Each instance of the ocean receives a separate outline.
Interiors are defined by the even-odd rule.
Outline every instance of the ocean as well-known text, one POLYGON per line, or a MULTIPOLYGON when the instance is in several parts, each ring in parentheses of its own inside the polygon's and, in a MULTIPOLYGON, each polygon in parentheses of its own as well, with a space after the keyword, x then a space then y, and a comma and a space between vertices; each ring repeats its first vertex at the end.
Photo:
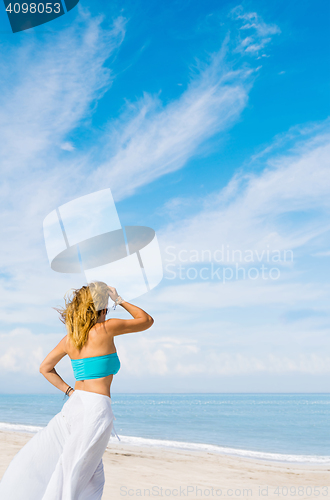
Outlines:
MULTIPOLYGON (((312 464, 330 464, 330 394, 218 394, 214 393, 190 394, 112 394, 112 407, 115 417, 115 429, 122 443, 222 453, 238 456, 279 461, 312 464)), ((47 424, 52 417, 61 410, 64 403, 63 393, 52 395, 0 395, 0 430, 28 432, 36 432, 47 424)), ((118 442, 116 437, 111 437, 110 442, 118 442)))

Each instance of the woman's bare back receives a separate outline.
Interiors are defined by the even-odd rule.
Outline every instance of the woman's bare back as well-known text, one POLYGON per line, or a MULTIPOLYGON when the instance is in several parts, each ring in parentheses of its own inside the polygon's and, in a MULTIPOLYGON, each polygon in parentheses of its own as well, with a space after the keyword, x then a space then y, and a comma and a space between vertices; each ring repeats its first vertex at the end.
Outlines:
MULTIPOLYGON (((70 359, 78 359, 105 355, 115 353, 116 349, 113 336, 109 332, 109 328, 106 328, 105 322, 100 322, 93 326, 89 332, 86 344, 79 350, 74 346, 71 340, 67 336, 67 353, 70 359)), ((111 398, 110 389, 113 378, 112 374, 102 378, 77 381, 76 380, 74 389, 81 390, 103 394, 111 398)))

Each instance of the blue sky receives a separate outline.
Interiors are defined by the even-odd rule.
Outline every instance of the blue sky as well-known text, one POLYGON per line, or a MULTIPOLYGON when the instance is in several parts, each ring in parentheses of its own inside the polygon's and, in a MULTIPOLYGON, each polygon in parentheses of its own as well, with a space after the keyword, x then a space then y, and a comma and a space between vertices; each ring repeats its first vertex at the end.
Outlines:
MULTIPOLYGON (((328 29, 329 7, 326 2, 203 2, 92 2, 82 2, 70 13, 46 25, 13 35, 3 11, 0 17, 1 53, 0 59, 1 227, 2 232, 0 296, 1 300, 0 357, 0 392, 56 392, 37 371, 41 361, 65 333, 53 310, 71 286, 80 286, 82 277, 57 275, 49 267, 42 232, 42 221, 55 207, 91 192, 110 187, 123 225, 149 225, 157 231, 164 265, 164 279, 156 289, 135 301, 156 319, 150 331, 117 339, 117 347, 123 365, 113 384, 113 392, 202 391, 209 392, 328 392, 330 387, 329 284, 329 188, 329 40, 328 29), (217 263, 220 249, 236 250, 236 258, 217 263), (224 266, 233 278, 223 282, 224 266), (264 278, 261 274, 261 265, 268 267, 264 278), (277 252, 280 262, 269 261, 277 252), (242 269, 235 280, 236 264, 242 269), (249 252, 254 262, 243 260, 249 252), (294 258, 284 260, 284 251, 294 258)), ((68 383, 74 383, 69 362, 65 358, 57 368, 68 383)))

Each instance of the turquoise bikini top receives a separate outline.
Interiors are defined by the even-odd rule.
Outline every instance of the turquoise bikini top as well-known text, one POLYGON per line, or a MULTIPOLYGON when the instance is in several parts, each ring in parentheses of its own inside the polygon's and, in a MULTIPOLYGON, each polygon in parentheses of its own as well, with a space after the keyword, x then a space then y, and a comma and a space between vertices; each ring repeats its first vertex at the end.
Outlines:
POLYGON ((71 362, 74 374, 76 380, 85 380, 94 379, 98 378, 105 377, 111 374, 115 374, 119 371, 120 367, 120 361, 118 357, 117 352, 111 354, 100 356, 77 359, 71 359, 71 362))

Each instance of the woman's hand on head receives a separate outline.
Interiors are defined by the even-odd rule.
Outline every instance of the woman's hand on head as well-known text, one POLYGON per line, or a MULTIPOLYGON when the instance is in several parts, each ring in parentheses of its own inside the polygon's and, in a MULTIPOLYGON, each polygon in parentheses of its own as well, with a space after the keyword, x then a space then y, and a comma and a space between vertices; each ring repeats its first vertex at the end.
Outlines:
POLYGON ((108 286, 109 294, 110 298, 115 302, 116 300, 119 296, 117 291, 115 287, 108 286))

